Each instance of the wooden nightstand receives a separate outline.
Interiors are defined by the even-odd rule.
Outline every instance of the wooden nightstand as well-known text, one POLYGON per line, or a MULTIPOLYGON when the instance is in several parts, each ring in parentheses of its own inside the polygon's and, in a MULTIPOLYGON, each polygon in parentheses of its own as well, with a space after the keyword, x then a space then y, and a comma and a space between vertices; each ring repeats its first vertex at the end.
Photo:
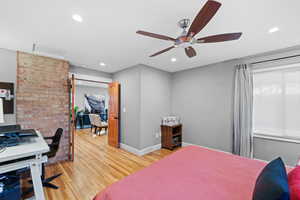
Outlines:
POLYGON ((182 124, 178 124, 173 126, 161 125, 161 140, 162 148, 164 148, 172 150, 178 147, 181 147, 182 145, 182 124))

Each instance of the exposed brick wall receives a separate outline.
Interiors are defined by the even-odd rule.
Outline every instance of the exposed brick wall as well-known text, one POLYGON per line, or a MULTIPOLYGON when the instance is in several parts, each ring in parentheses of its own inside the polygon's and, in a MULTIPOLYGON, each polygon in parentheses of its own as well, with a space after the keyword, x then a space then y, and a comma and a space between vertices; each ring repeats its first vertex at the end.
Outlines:
POLYGON ((60 149, 55 158, 50 162, 54 162, 68 159, 68 155, 69 147, 68 143, 69 135, 69 97, 67 79, 68 81, 69 63, 65 61, 21 52, 18 52, 17 61, 17 92, 16 90, 17 123, 21 124, 23 128, 33 128, 38 130, 45 136, 51 136, 55 133, 56 129, 60 127, 64 129, 63 137, 60 145, 60 149))

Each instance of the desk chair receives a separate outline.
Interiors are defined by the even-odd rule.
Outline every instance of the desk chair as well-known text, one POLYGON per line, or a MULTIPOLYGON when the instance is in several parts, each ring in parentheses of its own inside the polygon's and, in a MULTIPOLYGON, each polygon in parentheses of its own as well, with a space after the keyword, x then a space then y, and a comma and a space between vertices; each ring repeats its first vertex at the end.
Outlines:
MULTIPOLYGON (((45 155, 49 158, 55 157, 57 152, 58 152, 60 142, 62 134, 63 134, 63 130, 62 128, 58 128, 54 136, 50 137, 44 137, 45 140, 51 140, 51 143, 47 145, 49 145, 50 151, 44 154, 45 155)), ((45 166, 43 162, 42 167, 42 176, 41 176, 43 187, 51 188, 54 189, 58 189, 59 187, 50 182, 62 175, 62 173, 57 174, 48 178, 45 178, 45 166)), ((33 192, 33 187, 32 187, 25 191, 24 195, 26 195, 32 192, 33 192)), ((30 184, 32 184, 32 181, 29 181, 30 184)))

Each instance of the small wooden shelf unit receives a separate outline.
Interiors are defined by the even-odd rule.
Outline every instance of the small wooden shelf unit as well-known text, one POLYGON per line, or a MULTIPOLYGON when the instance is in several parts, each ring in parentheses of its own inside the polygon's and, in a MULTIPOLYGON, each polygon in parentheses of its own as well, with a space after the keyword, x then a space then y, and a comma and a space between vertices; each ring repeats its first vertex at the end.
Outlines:
POLYGON ((161 140, 162 148, 164 148, 172 150, 178 147, 181 147, 182 145, 182 124, 178 124, 173 126, 161 125, 161 140))

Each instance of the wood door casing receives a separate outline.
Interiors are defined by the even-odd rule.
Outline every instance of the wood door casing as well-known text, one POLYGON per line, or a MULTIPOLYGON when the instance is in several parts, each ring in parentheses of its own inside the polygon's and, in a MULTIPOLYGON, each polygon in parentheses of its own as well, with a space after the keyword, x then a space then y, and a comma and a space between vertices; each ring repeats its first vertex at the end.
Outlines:
POLYGON ((75 118, 76 117, 75 114, 76 114, 75 111, 75 79, 74 74, 72 74, 71 81, 71 108, 72 108, 71 113, 72 117, 71 120, 71 133, 69 137, 69 160, 74 161, 74 138, 76 129, 75 118))
POLYGON ((114 82, 109 84, 109 97, 110 95, 109 103, 109 107, 108 126, 108 143, 109 145, 114 147, 119 148, 120 138, 119 128, 120 118, 120 84, 116 82, 114 82))

